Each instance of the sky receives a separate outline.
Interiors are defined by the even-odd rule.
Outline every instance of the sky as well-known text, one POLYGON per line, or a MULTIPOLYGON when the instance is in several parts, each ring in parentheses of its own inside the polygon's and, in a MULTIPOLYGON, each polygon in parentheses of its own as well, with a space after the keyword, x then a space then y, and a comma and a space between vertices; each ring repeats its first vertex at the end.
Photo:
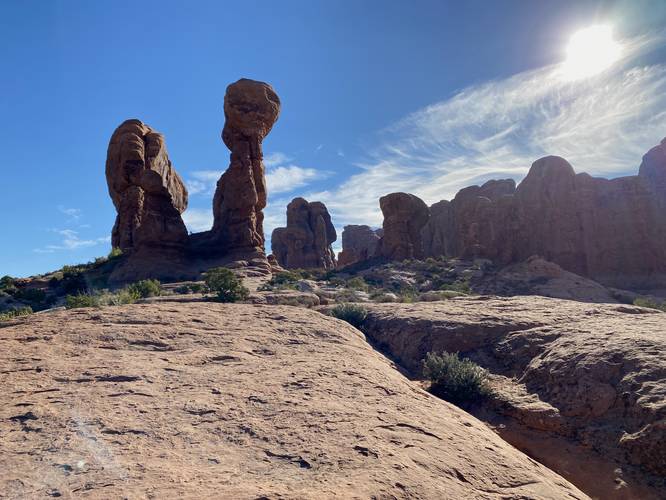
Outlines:
POLYGON ((209 229, 212 223, 212 196, 215 183, 229 163, 229 152, 221 140, 225 86, 245 76, 272 84, 283 104, 280 118, 263 144, 270 201, 265 211, 268 252, 271 230, 285 223, 286 204, 296 196, 326 203, 338 231, 337 251, 344 224, 382 225, 378 197, 395 191, 413 192, 429 203, 452 198, 460 188, 494 178, 522 179, 533 161, 550 153, 566 157, 577 171, 611 177, 635 174, 643 154, 666 136, 666 3, 662 0, 598 1, 535 0, 461 1, 392 0, 264 1, 64 1, 0 0, 0 275, 29 276, 108 254, 115 211, 107 190, 104 172, 107 145, 113 130, 126 119, 137 117, 164 135, 172 163, 189 188, 189 208, 182 216, 191 232, 209 229), (574 80, 561 76, 572 34, 593 25, 609 26, 623 51, 615 63, 599 74, 574 80))

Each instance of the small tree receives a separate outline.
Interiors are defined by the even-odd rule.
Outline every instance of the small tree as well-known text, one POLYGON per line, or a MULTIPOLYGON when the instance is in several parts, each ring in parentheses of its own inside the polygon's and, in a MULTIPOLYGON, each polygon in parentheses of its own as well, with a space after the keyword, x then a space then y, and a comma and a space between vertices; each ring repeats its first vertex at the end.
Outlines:
POLYGON ((439 355, 430 351, 423 362, 423 376, 431 381, 430 392, 439 397, 457 405, 473 402, 483 398, 490 394, 490 389, 488 385, 488 372, 469 359, 460 359, 458 353, 443 353, 439 355))
POLYGON ((235 275, 232 270, 222 267, 209 270, 205 274, 205 281, 210 291, 217 293, 217 300, 221 302, 235 302, 245 300, 249 297, 249 290, 242 284, 242 280, 235 275))

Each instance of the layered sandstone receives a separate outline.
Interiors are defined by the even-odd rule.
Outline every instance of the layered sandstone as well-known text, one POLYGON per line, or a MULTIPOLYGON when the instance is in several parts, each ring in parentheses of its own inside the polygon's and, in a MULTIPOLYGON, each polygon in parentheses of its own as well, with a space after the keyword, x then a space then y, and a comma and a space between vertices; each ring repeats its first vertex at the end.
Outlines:
POLYGON ((366 342, 363 334, 343 322, 306 309, 284 306, 164 302, 160 303, 52 312, 28 317, 0 328, 0 358, 6 390, 0 394, 0 491, 9 498, 150 498, 352 498, 443 499, 484 498, 580 499, 589 498, 557 474, 520 453, 471 415, 426 393, 402 375, 366 342))
POLYGON ((122 123, 112 135, 107 152, 106 175, 109 193, 117 211, 117 216, 112 232, 112 246, 120 249, 128 256, 121 269, 117 269, 116 276, 120 278, 127 274, 142 277, 146 269, 156 269, 181 260, 188 236, 181 214, 187 207, 187 190, 170 161, 163 136, 139 120, 133 119, 122 123))
POLYGON ((277 228, 273 231, 271 239, 272 251, 279 265, 285 268, 314 268, 333 269, 336 264, 335 256, 331 245, 338 238, 326 206, 320 202, 309 202, 302 198, 295 198, 287 205, 287 227, 277 228))
POLYGON ((375 255, 378 243, 383 233, 382 229, 374 230, 366 225, 348 225, 343 228, 342 237, 342 250, 338 255, 338 266, 341 267, 369 259, 375 255))
POLYGON ((383 234, 377 246, 376 255, 392 260, 400 260, 423 257, 423 249, 421 231, 428 221, 430 215, 428 207, 422 200, 414 195, 405 193, 393 193, 380 198, 380 207, 384 217, 383 226, 383 234))
POLYGON ((430 219, 423 232, 423 253, 427 256, 447 255, 470 258, 483 257, 501 264, 520 262, 533 255, 539 255, 571 272, 594 279, 608 285, 622 287, 643 287, 663 285, 666 281, 666 219, 663 214, 666 207, 666 142, 662 142, 644 156, 638 175, 610 179, 596 178, 584 173, 576 174, 570 164, 561 157, 549 156, 536 161, 523 181, 514 189, 513 180, 491 181, 480 187, 475 186, 461 190, 451 202, 445 201, 434 204, 430 209, 430 219))

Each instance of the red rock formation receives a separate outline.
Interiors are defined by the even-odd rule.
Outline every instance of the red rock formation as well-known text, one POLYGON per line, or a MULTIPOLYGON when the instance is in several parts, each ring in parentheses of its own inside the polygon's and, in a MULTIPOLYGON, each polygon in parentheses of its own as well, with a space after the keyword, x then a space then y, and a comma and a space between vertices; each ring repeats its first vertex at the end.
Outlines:
POLYGON ((384 216, 383 229, 383 235, 378 243, 377 255, 392 260, 402 260, 412 258, 423 258, 421 231, 429 218, 429 210, 426 204, 419 198, 414 195, 405 193, 393 193, 380 198, 380 207, 384 216))
POLYGON ((187 208, 187 190, 169 160, 163 136, 138 120, 134 119, 126 121, 118 127, 112 136, 108 148, 106 166, 106 176, 109 192, 118 213, 112 232, 112 245, 123 250, 127 257, 123 266, 115 273, 117 279, 124 279, 125 275, 137 279, 145 275, 145 271, 154 266, 163 267, 165 262, 179 261, 187 241, 187 231, 180 214, 187 208))
POLYGON ((317 268, 332 269, 336 266, 335 255, 330 245, 338 238, 329 214, 324 204, 320 202, 308 202, 302 198, 294 198, 287 207, 287 227, 277 228, 272 232, 272 252, 280 266, 287 268, 317 268))
POLYGON ((263 225, 263 209, 266 205, 266 187, 262 148, 262 141, 270 131, 280 112, 280 99, 269 84, 247 79, 241 79, 227 87, 224 104, 225 123, 222 135, 223 141, 231 151, 231 160, 229 168, 219 179, 213 202, 214 224, 211 233, 211 244, 217 245, 220 251, 226 254, 244 256, 254 254, 265 256, 263 225))
POLYGON ((374 256, 376 252, 377 246, 383 232, 381 229, 375 230, 366 225, 348 225, 344 227, 342 235, 342 250, 338 256, 338 266, 341 267, 365 260, 374 256))
POLYGON ((424 251, 427 256, 441 255, 488 258, 502 264, 520 262, 533 255, 539 255, 569 271, 589 277, 608 285, 622 287, 642 287, 664 285, 666 281, 666 219, 663 212, 666 207, 666 140, 644 156, 638 175, 611 179, 596 178, 584 173, 576 174, 570 164, 560 157, 549 156, 535 162, 526 177, 513 193, 511 181, 503 181, 503 185, 487 183, 482 186, 463 189, 451 202, 439 202, 431 207, 431 219, 423 231, 424 251))

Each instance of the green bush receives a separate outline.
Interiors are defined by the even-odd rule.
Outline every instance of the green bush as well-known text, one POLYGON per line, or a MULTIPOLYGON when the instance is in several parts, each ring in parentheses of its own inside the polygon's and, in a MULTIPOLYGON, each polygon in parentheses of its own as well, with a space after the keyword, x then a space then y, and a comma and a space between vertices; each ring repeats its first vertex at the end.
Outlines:
POLYGON ((0 279, 0 289, 3 289, 13 287, 15 288, 15 279, 10 276, 6 275, 1 278, 0 279))
POLYGON ((439 290, 444 291, 451 291, 460 293, 465 294, 471 294, 471 288, 469 282, 466 280, 459 280, 448 284, 444 284, 439 287, 439 290))
POLYGON ((0 321, 5 321, 10 320, 14 318, 22 316, 26 316, 33 313, 32 307, 21 307, 19 308, 11 309, 7 311, 0 313, 0 321))
POLYGON ((46 298, 46 291, 39 289, 35 289, 23 288, 17 290, 14 295, 15 298, 23 301, 35 303, 36 304, 44 302, 46 298))
POLYGON ((633 304, 637 306, 655 309, 666 312, 666 302, 659 303, 653 300, 645 298, 636 298, 633 303, 633 304))
POLYGON ((148 279, 146 280, 142 280, 132 284, 127 287, 131 292, 135 292, 140 298, 145 298, 149 297, 158 296, 162 293, 160 281, 153 279, 148 279))
POLYGON ((116 293, 103 294, 99 296, 99 305, 122 305, 134 303, 142 297, 139 292, 130 286, 117 291, 116 293))
POLYGON ((221 302, 235 302, 245 300, 249 297, 249 290, 242 284, 242 280, 235 275, 232 270, 222 267, 209 270, 205 274, 205 282, 210 291, 217 294, 217 300, 221 302))
POLYGON ((487 371, 468 359, 460 359, 458 353, 443 353, 439 355, 430 351, 423 362, 423 376, 431 381, 430 392, 439 397, 457 405, 476 402, 484 398, 490 394, 487 371))
POLYGON ((331 310, 331 315, 337 318, 347 322, 353 326, 360 329, 367 317, 367 310, 365 307, 355 304, 350 304, 346 303, 337 305, 331 310))
POLYGON ((108 260, 112 260, 121 256, 122 256, 123 252, 120 248, 114 247, 109 253, 107 257, 108 260))
POLYGON ((368 285, 362 277, 355 277, 346 281, 345 286, 350 289, 362 291, 368 291, 369 287, 368 285))
POLYGON ((101 307, 100 299, 98 295, 83 293, 85 294, 67 295, 65 299, 65 307, 68 309, 80 308, 93 307, 101 307))

